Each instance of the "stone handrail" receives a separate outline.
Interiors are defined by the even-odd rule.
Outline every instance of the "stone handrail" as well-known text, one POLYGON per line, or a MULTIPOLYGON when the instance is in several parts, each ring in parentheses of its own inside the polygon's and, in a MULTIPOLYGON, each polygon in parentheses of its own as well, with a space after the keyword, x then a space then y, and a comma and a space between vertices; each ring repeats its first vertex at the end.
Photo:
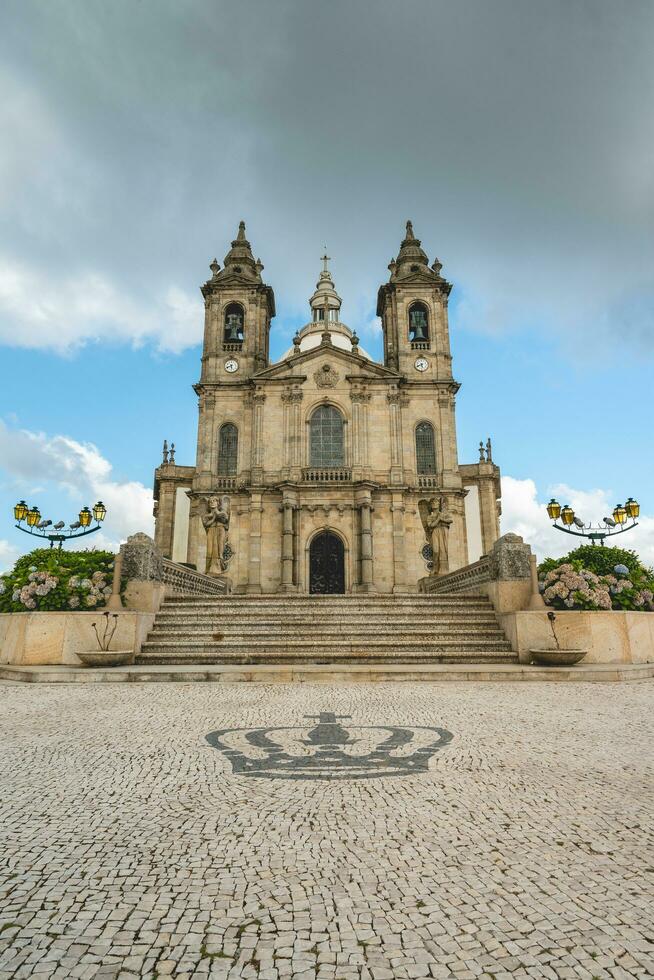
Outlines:
POLYGON ((162 580, 167 592, 178 595, 217 595, 226 594, 228 590, 226 582, 204 574, 193 569, 164 558, 162 562, 163 570, 162 580))
POLYGON ((441 594, 453 593, 478 592, 484 591, 482 586, 491 581, 490 559, 487 555, 476 562, 450 573, 436 577, 431 577, 421 580, 421 591, 428 593, 441 594))
POLYGON ((537 585, 535 559, 530 548, 519 535, 508 533, 497 540, 488 553, 475 562, 442 576, 428 576, 418 581, 419 592, 431 594, 454 594, 473 593, 487 596, 498 614, 529 608, 542 608, 543 602, 537 594, 537 585))

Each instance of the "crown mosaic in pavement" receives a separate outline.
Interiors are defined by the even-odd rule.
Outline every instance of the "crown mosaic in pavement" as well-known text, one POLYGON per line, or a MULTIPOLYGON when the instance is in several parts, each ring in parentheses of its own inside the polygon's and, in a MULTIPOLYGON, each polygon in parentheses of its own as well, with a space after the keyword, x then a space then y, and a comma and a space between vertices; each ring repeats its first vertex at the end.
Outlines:
POLYGON ((304 716, 310 720, 317 720, 316 725, 263 728, 244 728, 220 730, 209 733, 206 737, 209 744, 223 753, 231 762, 233 774, 245 776, 293 779, 353 779, 426 773, 431 757, 451 741, 454 735, 442 728, 419 726, 409 728, 392 726, 351 726, 347 730, 339 721, 350 717, 322 711, 318 716, 304 716))

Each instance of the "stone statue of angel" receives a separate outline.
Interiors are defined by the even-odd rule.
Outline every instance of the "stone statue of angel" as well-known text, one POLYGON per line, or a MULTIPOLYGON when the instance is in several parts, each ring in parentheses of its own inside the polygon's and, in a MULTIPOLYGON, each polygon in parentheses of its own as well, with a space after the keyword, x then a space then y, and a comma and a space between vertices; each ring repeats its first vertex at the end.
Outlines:
POLYGON ((424 500, 419 501, 418 506, 427 541, 432 551, 432 567, 429 574, 433 576, 446 573, 449 569, 449 544, 448 540, 449 530, 454 520, 447 510, 445 497, 441 496, 428 501, 424 500))
POLYGON ((207 545, 205 573, 214 576, 219 576, 224 573, 226 566, 223 555, 225 550, 230 520, 230 500, 228 496, 219 497, 214 495, 209 498, 207 504, 207 513, 201 518, 207 535, 207 545))

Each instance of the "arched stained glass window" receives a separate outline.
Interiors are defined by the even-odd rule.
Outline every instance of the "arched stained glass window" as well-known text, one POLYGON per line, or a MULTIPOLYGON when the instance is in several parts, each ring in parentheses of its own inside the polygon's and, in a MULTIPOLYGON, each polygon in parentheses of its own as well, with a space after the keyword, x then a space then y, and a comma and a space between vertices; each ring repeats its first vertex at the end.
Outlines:
POLYGON ((417 471, 418 475, 432 475, 436 474, 435 442, 433 426, 428 422, 421 422, 417 425, 415 434, 416 444, 416 449, 417 471))
POLYGON ((335 407, 324 405, 316 409, 310 419, 310 466, 339 467, 345 465, 344 435, 344 422, 341 414, 335 407))
POLYGON ((236 476, 237 468, 238 438, 238 431, 236 426, 232 423, 226 423, 221 426, 219 436, 218 471, 218 475, 227 476, 236 476))
POLYGON ((414 303, 409 310, 409 338, 411 342, 429 342, 429 337, 428 312, 426 306, 421 303, 414 303))

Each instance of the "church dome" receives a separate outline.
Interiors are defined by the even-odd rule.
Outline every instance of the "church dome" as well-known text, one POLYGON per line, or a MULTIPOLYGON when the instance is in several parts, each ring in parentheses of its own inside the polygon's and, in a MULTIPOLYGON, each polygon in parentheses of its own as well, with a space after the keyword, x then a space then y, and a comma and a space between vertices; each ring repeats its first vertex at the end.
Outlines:
MULTIPOLYGON (((296 335, 296 340, 302 353, 318 347, 321 343, 323 333, 328 332, 333 346, 352 353, 353 347, 353 337, 359 354, 367 359, 372 360, 369 354, 358 345, 358 339, 352 330, 340 321, 341 298, 336 291, 332 277, 327 266, 329 258, 326 254, 322 257, 323 265, 315 290, 310 299, 311 319, 296 335)), ((280 360, 284 360, 294 354, 295 346, 286 351, 280 360)))

